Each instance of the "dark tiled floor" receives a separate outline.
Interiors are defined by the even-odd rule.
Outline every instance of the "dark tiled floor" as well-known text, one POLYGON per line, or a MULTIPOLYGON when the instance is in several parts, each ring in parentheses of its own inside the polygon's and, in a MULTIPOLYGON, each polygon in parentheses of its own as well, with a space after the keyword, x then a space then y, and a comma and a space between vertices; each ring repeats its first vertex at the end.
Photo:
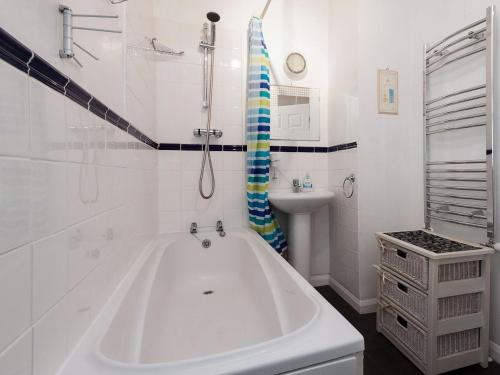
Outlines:
MULTIPOLYGON (((375 314, 366 314, 360 315, 346 302, 328 286, 316 288, 323 296, 326 299, 364 336, 365 341, 364 364, 364 375, 421 375, 423 374, 383 336, 376 332, 375 314)), ((500 365, 492 362, 487 369, 483 369, 480 365, 471 366, 464 369, 453 371, 446 374, 450 375, 500 375, 500 365)))

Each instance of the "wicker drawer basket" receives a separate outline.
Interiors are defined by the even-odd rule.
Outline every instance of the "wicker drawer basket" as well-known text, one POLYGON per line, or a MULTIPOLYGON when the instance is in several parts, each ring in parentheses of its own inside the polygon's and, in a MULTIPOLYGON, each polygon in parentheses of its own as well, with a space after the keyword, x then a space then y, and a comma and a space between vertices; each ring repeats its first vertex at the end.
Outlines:
POLYGON ((382 250, 381 259, 381 264, 399 273, 408 278, 426 290, 428 287, 428 259, 425 257, 397 246, 381 239, 380 246, 382 250))
POLYGON ((439 283, 444 282, 460 280, 466 280, 481 277, 481 260, 475 260, 474 261, 458 262, 454 263, 442 264, 439 266, 438 275, 438 279, 439 283))
POLYGON ((437 337, 437 357, 441 358, 465 352, 470 351, 476 349, 480 347, 480 328, 475 328, 464 331, 456 332, 440 336, 437 337))
POLYGON ((438 308, 437 315, 438 320, 450 319, 451 318, 461 317, 481 312, 481 293, 468 293, 470 294, 459 295, 446 297, 438 299, 438 308))
POLYGON ((420 328, 404 315, 397 312, 391 307, 385 307, 381 312, 379 320, 380 329, 389 333, 394 339, 403 345, 416 357, 424 364, 427 362, 427 335, 426 331, 420 328))
POLYGON ((426 231, 407 231, 403 232, 377 233, 377 238, 379 245, 379 264, 374 266, 378 271, 378 289, 377 330, 384 335, 426 375, 435 375, 480 362, 483 367, 488 365, 489 327, 489 307, 490 259, 493 249, 458 241, 426 231))
POLYGON ((428 295, 422 292, 389 273, 382 270, 379 277, 381 298, 382 297, 396 304, 424 325, 427 325, 428 319, 428 295))

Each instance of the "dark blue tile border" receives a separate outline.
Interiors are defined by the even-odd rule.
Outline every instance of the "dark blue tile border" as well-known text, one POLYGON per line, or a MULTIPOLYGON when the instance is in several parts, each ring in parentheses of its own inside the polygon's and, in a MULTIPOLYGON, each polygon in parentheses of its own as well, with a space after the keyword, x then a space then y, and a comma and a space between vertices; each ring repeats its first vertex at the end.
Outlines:
POLYGON ((64 95, 69 99, 90 111, 99 117, 133 136, 139 142, 129 142, 128 148, 140 148, 146 145, 154 149, 158 149, 158 144, 108 107, 79 85, 24 45, 2 28, 0 28, 0 59, 20 70, 52 89, 64 95))
POLYGON ((108 109, 104 104, 97 99, 93 97, 89 104, 89 110, 93 113, 99 117, 103 119, 106 119, 106 113, 108 109))
MULTIPOLYGON (((140 142, 128 142, 128 148, 140 148, 142 143, 154 149, 165 150, 200 151, 204 148, 201 144, 163 143, 159 144, 147 136, 134 126, 100 101, 82 87, 61 72, 20 42, 6 31, 0 27, 0 58, 14 67, 28 74, 33 78, 62 94, 99 117, 131 135, 140 142)), ((358 147, 356 142, 351 142, 328 147, 274 145, 270 147, 270 152, 325 153, 345 150, 358 147)), ((247 150, 247 145, 210 145, 210 151, 242 152, 247 150)))
MULTIPOLYGON (((306 146, 284 146, 274 145, 270 146, 270 152, 288 152, 311 153, 326 153, 340 151, 355 148, 357 147, 357 142, 350 142, 352 143, 341 144, 328 147, 322 146, 318 147, 306 146)), ((177 151, 181 150, 188 151, 200 151, 204 149, 204 145, 200 144, 191 144, 169 143, 161 143, 157 146, 159 150, 166 150, 177 151)), ((247 145, 222 145, 210 144, 210 151, 240 152, 247 151, 247 145)))
POLYGON ((4 29, 0 27, 0 58, 11 65, 27 74, 29 72, 28 63, 33 55, 33 52, 4 30, 4 29))
POLYGON ((298 146, 298 150, 296 151, 303 153, 313 153, 315 152, 315 148, 314 147, 306 146, 298 146))
POLYGON ((80 86, 74 82, 70 81, 65 88, 66 92, 66 96, 71 99, 75 102, 83 107, 88 109, 92 96, 85 90, 80 86))
POLYGON ((328 151, 328 147, 315 147, 314 150, 315 153, 327 153, 328 151))
POLYGON ((224 145, 223 147, 223 151, 231 151, 242 152, 243 150, 243 145, 224 145))
POLYGON ((201 151, 202 149, 202 145, 200 144, 181 144, 181 150, 184 151, 201 151))
POLYGON ((298 152, 298 146, 280 146, 280 152, 298 152))
POLYGON ((173 150, 173 151, 177 150, 181 150, 181 144, 179 143, 160 143, 158 149, 161 150, 173 150))

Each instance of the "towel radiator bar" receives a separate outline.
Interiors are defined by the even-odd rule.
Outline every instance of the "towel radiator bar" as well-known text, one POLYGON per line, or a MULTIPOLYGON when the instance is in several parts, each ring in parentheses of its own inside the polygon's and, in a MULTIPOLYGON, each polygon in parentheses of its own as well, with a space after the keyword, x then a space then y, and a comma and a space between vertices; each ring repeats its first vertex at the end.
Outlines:
POLYGON ((424 160, 424 204, 425 228, 430 230, 432 220, 451 223, 475 228, 486 229, 487 245, 493 246, 495 242, 494 227, 494 213, 493 128, 493 117, 494 21, 495 8, 492 6, 486 9, 486 17, 460 29, 437 42, 424 47, 423 70, 424 91, 423 100, 424 160), (430 160, 429 148, 436 135, 452 132, 457 132, 480 127, 485 127, 485 159, 430 160), (442 69, 457 64, 469 64, 468 56, 484 56, 485 82, 480 84, 453 91, 435 98, 430 98, 429 91, 433 77, 442 69))

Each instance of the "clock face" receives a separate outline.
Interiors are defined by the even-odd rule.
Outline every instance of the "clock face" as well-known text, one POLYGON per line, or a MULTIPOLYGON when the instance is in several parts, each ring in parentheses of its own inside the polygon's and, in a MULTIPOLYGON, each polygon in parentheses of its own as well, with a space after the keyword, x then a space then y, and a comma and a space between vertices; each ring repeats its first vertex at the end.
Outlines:
POLYGON ((300 54, 295 52, 290 54, 289 54, 286 60, 286 64, 289 70, 293 73, 298 74, 302 73, 305 69, 306 67, 306 63, 305 58, 300 54))

